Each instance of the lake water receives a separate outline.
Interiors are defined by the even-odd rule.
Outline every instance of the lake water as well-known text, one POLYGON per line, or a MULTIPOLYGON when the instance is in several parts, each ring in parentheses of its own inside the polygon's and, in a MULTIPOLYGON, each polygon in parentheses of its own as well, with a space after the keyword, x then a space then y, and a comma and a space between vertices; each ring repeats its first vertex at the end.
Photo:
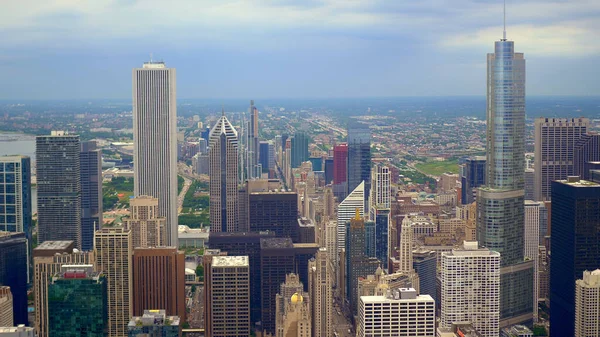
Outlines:
MULTIPOLYGON (((34 167, 35 157, 35 136, 15 133, 0 133, 0 156, 11 155, 25 155, 30 157, 34 167)), ((37 213, 37 188, 32 186, 32 210, 34 214, 37 213)))

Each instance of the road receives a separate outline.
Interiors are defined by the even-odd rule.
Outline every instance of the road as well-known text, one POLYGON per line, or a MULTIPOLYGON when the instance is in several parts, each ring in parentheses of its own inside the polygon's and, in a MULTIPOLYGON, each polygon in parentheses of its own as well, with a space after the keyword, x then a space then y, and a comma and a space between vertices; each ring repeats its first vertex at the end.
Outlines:
POLYGON ((196 286, 196 290, 193 296, 188 317, 188 322, 191 328, 204 328, 204 309, 203 305, 204 301, 204 286, 196 286))
POLYGON ((185 198, 185 196, 191 185, 192 181, 183 175, 182 177, 184 180, 184 184, 181 192, 178 196, 177 200, 178 214, 181 213, 182 209, 183 202, 185 198))
POLYGON ((334 336, 341 337, 354 337, 355 335, 354 329, 350 319, 350 313, 349 308, 345 307, 341 308, 339 305, 340 301, 339 297, 336 297, 336 302, 334 305, 333 316, 333 328, 335 333, 334 336), (347 331, 350 330, 350 332, 347 331))

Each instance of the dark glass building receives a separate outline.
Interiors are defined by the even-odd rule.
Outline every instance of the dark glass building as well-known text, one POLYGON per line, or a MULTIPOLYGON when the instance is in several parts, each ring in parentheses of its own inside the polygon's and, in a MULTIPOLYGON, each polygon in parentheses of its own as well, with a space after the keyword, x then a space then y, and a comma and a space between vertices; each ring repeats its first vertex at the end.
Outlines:
POLYGON ((348 148, 347 167, 347 194, 350 194, 363 180, 365 183, 365 196, 370 196, 371 178, 371 163, 370 140, 370 131, 368 125, 363 124, 356 122, 352 122, 348 127, 347 144, 348 148))
POLYGON ((81 220, 81 190, 80 167, 80 156, 81 148, 79 135, 69 135, 59 131, 53 131, 50 136, 36 136, 36 161, 38 221, 38 244, 47 241, 74 241, 75 247, 81 249, 82 245, 81 220))
POLYGON ((325 159, 324 169, 325 179, 325 184, 327 185, 332 183, 334 179, 334 161, 333 157, 329 157, 325 159))
POLYGON ((100 337, 107 336, 107 286, 106 279, 102 273, 94 272, 92 265, 80 265, 78 266, 63 266, 60 273, 54 275, 48 286, 48 302, 49 336, 77 337, 81 336, 100 337))
POLYGON ((296 192, 254 192, 248 194, 248 224, 250 232, 269 231, 275 232, 277 237, 290 237, 294 242, 298 242, 298 197, 296 192))
POLYGON ((436 271, 437 269, 437 255, 435 251, 421 250, 413 251, 413 268, 419 277, 420 283, 420 294, 425 295, 430 295, 432 298, 437 299, 437 292, 436 279, 437 275, 436 271))
POLYGON ((365 254, 370 257, 376 257, 376 223, 372 221, 367 221, 364 223, 365 233, 365 254))
POLYGON ((261 165, 262 169, 262 173, 268 173, 270 168, 270 159, 269 142, 265 141, 260 141, 259 146, 259 164, 261 165))
POLYGON ((461 183, 462 187, 461 192, 461 200, 463 205, 470 204, 475 201, 475 195, 473 189, 485 185, 486 163, 486 157, 482 156, 477 156, 475 157, 471 157, 466 159, 463 169, 463 173, 461 177, 461 183))
POLYGON ((28 325, 27 306, 27 260, 28 262, 27 238, 25 233, 0 232, 0 284, 10 287, 13 298, 13 309, 14 325, 24 324, 28 325))
POLYGON ((309 136, 304 132, 300 131, 295 133, 291 140, 291 162, 292 168, 300 167, 301 164, 309 159, 309 136))
POLYGON ((592 134, 588 133, 581 136, 581 137, 575 145, 573 157, 573 171, 574 175, 579 176, 583 179, 586 180, 590 179, 589 163, 600 162, 600 134, 592 134))
POLYGON ((568 180, 556 181, 552 182, 551 189, 552 206, 551 211, 551 225, 552 251, 550 263, 550 336, 573 336, 574 332, 575 308, 575 281, 580 278, 585 270, 596 270, 600 265, 600 183, 581 180, 577 177, 569 177, 568 180))
POLYGON ((81 247, 83 251, 88 251, 93 250, 94 232, 101 228, 103 219, 102 216, 103 209, 102 200, 102 185, 101 150, 97 148, 95 141, 81 142, 80 165, 81 193, 81 229, 82 243, 81 247))
POLYGON ((376 216, 375 220, 376 232, 375 253, 375 257, 382 263, 384 269, 388 271, 388 234, 390 214, 390 209, 386 210, 376 210, 375 212, 376 216))

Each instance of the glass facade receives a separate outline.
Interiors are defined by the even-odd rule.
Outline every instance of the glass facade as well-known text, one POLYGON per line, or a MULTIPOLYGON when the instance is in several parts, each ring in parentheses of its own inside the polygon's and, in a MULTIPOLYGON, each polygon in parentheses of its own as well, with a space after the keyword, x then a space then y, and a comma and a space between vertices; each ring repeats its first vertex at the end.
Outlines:
POLYGON ((375 253, 375 257, 381 261, 384 270, 388 270, 388 236, 389 216, 390 210, 377 210, 376 213, 375 224, 376 222, 376 232, 375 253))
POLYGON ((363 180, 365 183, 365 196, 370 196, 371 178, 371 163, 370 140, 370 131, 367 125, 358 123, 354 123, 348 126, 348 134, 347 138, 348 142, 347 173, 347 193, 350 194, 363 180))
POLYGON ((0 157, 0 231, 15 232, 23 232, 27 234, 27 238, 31 240, 31 222, 32 212, 31 189, 30 158, 25 156, 7 156, 5 157, 0 157))
POLYGON ((292 168, 300 167, 301 164, 309 159, 309 138, 307 134, 303 132, 296 132, 291 140, 291 162, 292 168))

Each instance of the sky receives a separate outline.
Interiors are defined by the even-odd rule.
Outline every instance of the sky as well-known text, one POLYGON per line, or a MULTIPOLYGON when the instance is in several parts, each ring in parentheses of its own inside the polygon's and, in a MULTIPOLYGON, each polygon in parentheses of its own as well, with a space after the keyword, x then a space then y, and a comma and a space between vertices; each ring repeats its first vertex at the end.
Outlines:
MULTIPOLYGON (((484 95, 486 80, 486 53, 493 52, 494 42, 502 38, 503 2, 497 0, 133 0, 0 0, 0 99, 131 99, 131 70, 152 58, 177 69, 177 97, 182 98, 315 98, 484 95)), ((506 0, 507 37, 527 59, 527 95, 600 95, 600 0, 506 0)))

